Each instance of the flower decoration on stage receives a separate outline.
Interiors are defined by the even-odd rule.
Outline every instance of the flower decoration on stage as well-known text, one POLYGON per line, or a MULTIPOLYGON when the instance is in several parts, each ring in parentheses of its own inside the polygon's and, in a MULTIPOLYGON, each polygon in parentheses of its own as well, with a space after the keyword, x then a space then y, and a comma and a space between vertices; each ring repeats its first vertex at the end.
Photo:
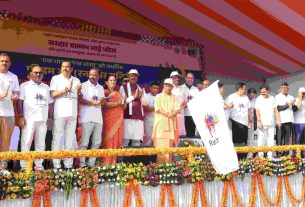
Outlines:
MULTIPOLYGON (((190 138, 185 138, 187 139, 180 139, 180 141, 178 145, 178 147, 200 147, 200 144, 199 143, 195 141, 190 138)), ((190 154, 188 153, 181 153, 180 155, 179 153, 180 160, 187 160, 189 158, 190 154)), ((206 155, 203 154, 196 154, 194 155, 195 159, 200 159, 206 155)))
POLYGON ((17 198, 21 198, 25 199, 31 197, 33 191, 33 187, 31 187, 30 182, 30 181, 24 172, 20 172, 16 173, 0 173, 0 200, 8 200, 17 198))
POLYGON ((215 131, 215 127, 218 122, 217 116, 215 114, 211 115, 212 114, 207 114, 205 117, 205 121, 206 127, 209 131, 212 137, 213 137, 213 134, 215 134, 216 130, 215 131))
POLYGON ((208 157, 206 156, 202 159, 195 159, 190 162, 186 160, 163 164, 152 163, 146 166, 141 163, 117 163, 112 165, 102 166, 97 166, 93 168, 83 168, 68 170, 62 170, 50 169, 37 172, 32 172, 29 177, 23 172, 16 173, 0 174, 0 199, 28 198, 32 196, 33 190, 37 193, 42 193, 56 191, 63 191, 68 198, 74 190, 93 190, 97 188, 98 184, 107 183, 125 188, 132 180, 139 184, 148 186, 169 185, 173 184, 178 185, 185 183, 197 183, 203 181, 214 181, 212 180, 228 181, 235 177, 242 177, 248 174, 257 174, 271 176, 289 176, 300 172, 305 174, 305 159, 290 157, 283 157, 271 160, 264 158, 260 158, 244 159, 239 162, 239 170, 225 175, 217 174, 208 157))

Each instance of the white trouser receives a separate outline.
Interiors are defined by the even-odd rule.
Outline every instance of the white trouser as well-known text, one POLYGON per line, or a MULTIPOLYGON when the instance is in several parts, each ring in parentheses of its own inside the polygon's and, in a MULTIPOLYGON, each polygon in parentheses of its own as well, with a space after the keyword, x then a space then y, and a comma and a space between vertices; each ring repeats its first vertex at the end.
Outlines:
POLYGON ((124 146, 127 146, 130 140, 132 140, 132 146, 140 146, 142 139, 143 141, 144 131, 144 124, 142 120, 126 119, 124 119, 124 134, 123 136, 124 140, 123 142, 124 146))
MULTIPOLYGON (((103 124, 91 122, 85 122, 87 123, 82 123, 82 136, 81 141, 80 150, 85 150, 88 148, 90 136, 92 135, 91 149, 99 149, 101 145, 102 139, 102 132, 103 124)), ((88 160, 87 166, 90 167, 94 167, 95 165, 96 158, 94 157, 90 157, 88 160)), ((86 159, 87 158, 83 157, 81 158, 80 159, 80 167, 85 167, 86 165, 86 159)))
MULTIPOLYGON (((21 142, 21 150, 22 152, 26 152, 30 150, 32 143, 34 134, 35 132, 35 151, 44 151, 45 149, 45 141, 47 129, 46 122, 44 121, 33 121, 28 120, 25 125, 22 129, 21 142)), ((42 170, 43 168, 42 164, 43 160, 44 159, 39 159, 34 161, 35 165, 35 169, 42 170)), ((26 169, 26 162, 23 160, 21 160, 20 163, 22 169, 26 169)))
MULTIPOLYGON (((75 133, 76 127, 76 118, 74 117, 65 117, 63 118, 58 118, 54 120, 53 135, 52 146, 52 150, 62 150, 60 149, 69 150, 73 150, 74 148, 75 133), (61 140, 62 136, 64 139, 64 145, 65 146, 61 147, 61 140)), ((72 168, 73 162, 73 158, 65 158, 64 160, 64 164, 65 168, 72 168)), ((59 168, 61 167, 60 163, 60 159, 53 159, 53 162, 54 168, 59 168)))
POLYGON ((17 126, 15 126, 13 132, 13 133, 11 137, 9 151, 12 151, 17 152, 18 150, 18 145, 20 137, 20 128, 17 126))
POLYGON ((257 130, 253 131, 255 130, 253 128, 249 128, 248 131, 248 132, 247 146, 257 146, 257 140, 255 140, 255 135, 256 137, 257 130))
POLYGON ((143 144, 141 145, 146 146, 152 146, 152 137, 153 127, 154 123, 153 125, 153 120, 144 120, 144 133, 143 144))
MULTIPOLYGON (((274 128, 273 126, 268 128, 265 126, 264 125, 262 130, 260 129, 256 130, 258 131, 258 146, 274 146, 274 128)), ((272 152, 268 152, 267 155, 268 157, 272 157, 272 152)), ((258 154, 261 158, 262 157, 264 153, 263 152, 259 152, 258 154)))

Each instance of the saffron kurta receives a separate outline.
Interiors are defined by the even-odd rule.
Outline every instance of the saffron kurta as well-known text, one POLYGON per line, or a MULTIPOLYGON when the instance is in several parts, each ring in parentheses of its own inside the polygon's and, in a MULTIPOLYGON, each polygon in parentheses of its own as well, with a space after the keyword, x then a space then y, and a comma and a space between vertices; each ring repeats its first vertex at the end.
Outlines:
POLYGON ((165 114, 162 114, 162 112, 169 113, 180 109, 179 98, 174 95, 168 95, 163 92, 163 93, 157 95, 155 101, 154 105, 155 109, 154 124, 152 138, 154 141, 156 147, 171 147, 169 146, 163 146, 158 144, 156 145, 160 140, 163 144, 164 142, 162 141, 169 140, 167 141, 178 142, 179 140, 179 131, 177 119, 177 116, 176 116, 172 118, 168 118, 165 114))

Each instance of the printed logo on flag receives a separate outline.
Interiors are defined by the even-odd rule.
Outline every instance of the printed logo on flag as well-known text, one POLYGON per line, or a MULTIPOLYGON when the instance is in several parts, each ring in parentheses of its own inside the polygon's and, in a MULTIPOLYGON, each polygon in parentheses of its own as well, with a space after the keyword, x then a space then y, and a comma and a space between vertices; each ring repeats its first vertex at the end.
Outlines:
POLYGON ((217 116, 215 114, 211 115, 212 114, 208 114, 205 116, 205 120, 206 126, 210 133, 213 138, 215 136, 212 136, 216 134, 216 132, 215 126, 216 126, 218 122, 217 116))

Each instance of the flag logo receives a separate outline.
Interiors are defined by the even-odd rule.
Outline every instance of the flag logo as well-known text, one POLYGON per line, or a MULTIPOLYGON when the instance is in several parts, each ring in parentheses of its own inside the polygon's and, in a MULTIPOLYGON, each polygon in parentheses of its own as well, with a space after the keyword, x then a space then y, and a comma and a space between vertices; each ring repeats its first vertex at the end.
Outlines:
POLYGON ((207 114, 205 117, 205 121, 206 127, 209 131, 212 137, 214 136, 212 135, 216 133, 215 125, 216 126, 218 122, 217 116, 215 114, 211 115, 212 114, 207 114))

